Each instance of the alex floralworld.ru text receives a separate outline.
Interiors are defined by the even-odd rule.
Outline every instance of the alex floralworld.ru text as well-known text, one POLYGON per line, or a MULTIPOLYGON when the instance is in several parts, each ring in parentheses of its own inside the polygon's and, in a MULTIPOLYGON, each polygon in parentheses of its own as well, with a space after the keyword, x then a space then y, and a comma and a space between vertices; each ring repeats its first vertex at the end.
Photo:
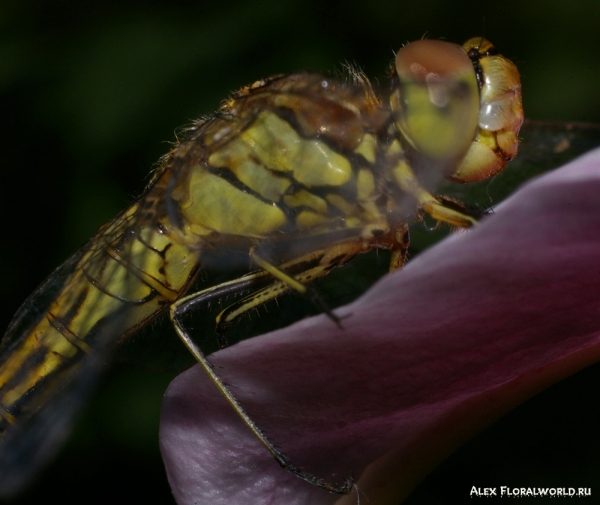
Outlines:
POLYGON ((470 493, 470 497, 496 497, 500 496, 513 497, 542 497, 546 496, 557 497, 587 497, 591 496, 591 488, 577 488, 567 487, 545 488, 513 487, 504 486, 496 487, 480 487, 472 486, 470 493))

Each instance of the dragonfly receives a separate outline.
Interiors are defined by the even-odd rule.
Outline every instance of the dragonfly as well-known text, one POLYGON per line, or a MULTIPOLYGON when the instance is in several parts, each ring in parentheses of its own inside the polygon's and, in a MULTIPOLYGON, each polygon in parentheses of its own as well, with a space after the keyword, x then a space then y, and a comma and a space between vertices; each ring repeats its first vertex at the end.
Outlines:
POLYGON ((216 372, 185 326, 185 317, 216 302, 230 300, 216 318, 216 334, 221 347, 227 346, 227 329, 247 313, 287 292, 297 292, 330 316, 333 324, 343 325, 309 284, 371 249, 391 250, 389 271, 403 267, 409 243, 408 223, 424 216, 460 229, 475 225, 479 215, 456 199, 434 194, 442 179, 460 183, 484 180, 501 171, 516 154, 523 115, 520 79, 516 66, 480 36, 459 45, 433 40, 420 40, 404 46, 396 55, 387 92, 376 92, 364 74, 352 68, 346 81, 312 73, 273 76, 239 89, 212 116, 195 122, 162 161, 142 195, 54 272, 23 304, 10 324, 0 346, 0 490, 9 495, 25 485, 65 439, 74 416, 118 346, 162 313, 168 313, 179 338, 246 424, 281 466, 303 479, 330 492, 348 493, 353 482, 331 483, 300 469, 270 442, 216 372), (208 270, 242 273, 188 294, 197 277, 208 270))

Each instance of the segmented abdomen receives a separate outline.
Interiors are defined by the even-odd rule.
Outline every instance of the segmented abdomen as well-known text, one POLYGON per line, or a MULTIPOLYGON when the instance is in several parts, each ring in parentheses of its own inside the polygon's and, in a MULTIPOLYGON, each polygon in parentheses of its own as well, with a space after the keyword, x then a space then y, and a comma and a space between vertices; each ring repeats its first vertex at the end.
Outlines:
MULTIPOLYGON (((39 314, 36 321, 26 322, 28 316, 23 308, 15 317, 0 347, 0 435, 22 417, 28 418, 44 407, 52 396, 59 395, 74 374, 83 374, 77 369, 87 358, 103 358, 114 346, 117 341, 157 314, 188 288, 198 263, 198 254, 174 241, 160 221, 145 219, 140 214, 142 208, 152 196, 151 191, 146 198, 135 204, 104 228, 78 253, 79 259, 72 266, 72 271, 53 300, 46 302, 47 309, 39 314)), ((51 278, 25 303, 24 308, 34 307, 42 302, 55 287, 51 278)))

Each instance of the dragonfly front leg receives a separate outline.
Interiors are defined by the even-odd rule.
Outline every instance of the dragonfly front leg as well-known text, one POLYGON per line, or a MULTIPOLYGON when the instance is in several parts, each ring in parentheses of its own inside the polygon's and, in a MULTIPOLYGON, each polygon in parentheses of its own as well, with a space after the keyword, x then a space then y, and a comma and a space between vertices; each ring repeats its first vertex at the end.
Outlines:
POLYGON ((398 163, 393 172, 397 183, 404 191, 412 195, 416 200, 420 208, 427 213, 434 219, 457 227, 466 228, 477 224, 477 220, 472 216, 453 206, 447 205, 441 201, 423 187, 408 162, 403 160, 398 163))
POLYGON ((331 484, 309 473, 303 471, 295 465, 281 452, 276 448, 251 418, 224 382, 216 373, 204 353, 193 341, 184 327, 182 319, 185 314, 214 299, 229 293, 249 288, 269 275, 266 271, 262 271, 245 276, 188 296, 174 303, 170 309, 170 318, 179 337, 189 351, 203 368, 212 381, 250 430, 266 448, 280 465, 302 479, 314 485, 331 492, 342 494, 348 494, 352 487, 354 481, 350 478, 340 485, 331 484))

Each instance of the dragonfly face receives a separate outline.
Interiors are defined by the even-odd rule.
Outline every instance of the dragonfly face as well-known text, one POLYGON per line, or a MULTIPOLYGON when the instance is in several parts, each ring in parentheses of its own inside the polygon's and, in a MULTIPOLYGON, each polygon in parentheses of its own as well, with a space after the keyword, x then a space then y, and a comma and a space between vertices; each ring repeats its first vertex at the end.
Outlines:
POLYGON ((247 416, 187 334, 181 316, 215 299, 246 292, 252 293, 232 303, 218 317, 219 333, 249 310, 292 289, 310 297, 306 284, 374 247, 392 250, 390 270, 402 267, 408 243, 407 223, 425 211, 437 220, 464 227, 475 223, 471 216, 432 193, 442 176, 461 182, 483 179, 497 172, 516 154, 517 134, 523 118, 518 71, 485 40, 477 37, 460 46, 434 41, 418 41, 399 51, 389 93, 377 95, 361 72, 353 72, 351 84, 319 75, 303 73, 261 80, 235 93, 211 118, 194 124, 186 138, 165 157, 162 167, 144 193, 130 208, 104 227, 27 300, 10 325, 0 348, 0 488, 11 493, 50 455, 63 436, 75 407, 82 401, 116 344, 168 308, 178 334, 248 425, 282 465, 306 479, 329 490, 344 490, 299 471, 277 451, 247 416), (210 255, 222 258, 221 269, 244 266, 252 259, 256 271, 182 298, 210 255), (239 265, 229 251, 235 249, 247 252, 239 265))

